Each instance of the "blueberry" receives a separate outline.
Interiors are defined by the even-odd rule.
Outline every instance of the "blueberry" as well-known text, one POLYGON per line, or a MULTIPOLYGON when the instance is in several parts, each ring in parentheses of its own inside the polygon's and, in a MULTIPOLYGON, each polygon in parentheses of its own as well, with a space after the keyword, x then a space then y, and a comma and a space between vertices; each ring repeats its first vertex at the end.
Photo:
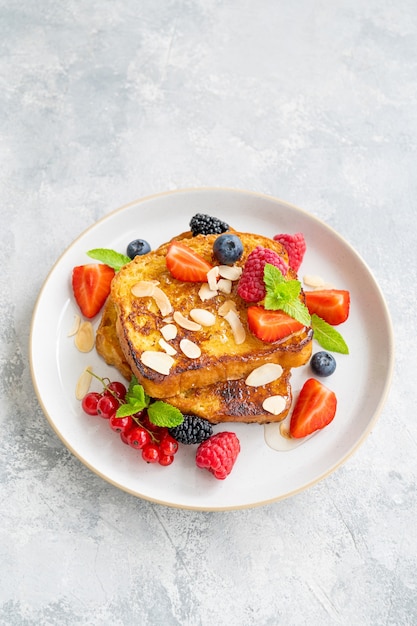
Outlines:
POLYGON ((334 357, 330 354, 326 352, 322 351, 314 354, 312 358, 310 363, 311 367, 316 374, 320 376, 325 377, 329 376, 335 372, 336 366, 336 361, 334 357))
POLYGON ((152 250, 148 242, 142 239, 136 239, 129 243, 127 247, 127 256, 131 259, 138 255, 142 255, 146 254, 152 250))
POLYGON ((239 237, 233 234, 223 234, 216 238, 213 245, 213 253, 217 260, 221 264, 232 264, 238 260, 239 260, 243 253, 243 245, 239 237))

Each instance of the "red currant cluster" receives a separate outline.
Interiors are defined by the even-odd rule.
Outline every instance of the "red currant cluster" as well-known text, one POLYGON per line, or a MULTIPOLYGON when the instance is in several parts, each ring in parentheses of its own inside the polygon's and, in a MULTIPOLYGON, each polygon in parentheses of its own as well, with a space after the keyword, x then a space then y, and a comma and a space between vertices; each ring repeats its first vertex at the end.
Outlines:
POLYGON ((127 391, 123 383, 115 381, 105 385, 103 393, 93 392, 86 393, 82 401, 82 408, 87 415, 98 416, 109 420, 109 425, 112 430, 120 434, 120 438, 125 444, 142 451, 142 458, 148 463, 158 463, 163 466, 167 466, 171 464, 178 449, 178 443, 169 433, 167 428, 157 426, 149 420, 146 409, 133 415, 125 417, 116 417, 116 411, 125 399, 127 391))

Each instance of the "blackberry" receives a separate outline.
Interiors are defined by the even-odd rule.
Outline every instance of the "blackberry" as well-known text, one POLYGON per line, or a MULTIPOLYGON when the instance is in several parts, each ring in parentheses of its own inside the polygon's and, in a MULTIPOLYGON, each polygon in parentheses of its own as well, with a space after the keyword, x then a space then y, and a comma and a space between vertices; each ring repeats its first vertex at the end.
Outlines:
POLYGON ((215 217, 205 214, 199 214, 194 215, 190 221, 190 226, 193 236, 199 235, 220 234, 228 230, 229 230, 229 225, 215 217))
POLYGON ((204 419, 194 415, 184 414, 184 419, 182 423, 174 428, 170 428, 169 431, 170 435, 179 442, 185 444, 197 444, 202 442, 209 438, 213 433, 213 429, 211 423, 204 419))

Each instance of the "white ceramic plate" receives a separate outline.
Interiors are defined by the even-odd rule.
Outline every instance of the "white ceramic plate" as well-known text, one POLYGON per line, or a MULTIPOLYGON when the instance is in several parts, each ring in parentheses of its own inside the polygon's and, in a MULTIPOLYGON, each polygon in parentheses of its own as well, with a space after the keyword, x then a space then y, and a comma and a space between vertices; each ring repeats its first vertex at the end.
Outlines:
MULTIPOLYGON (((381 292, 366 264, 345 240, 332 229, 306 212, 277 199, 254 193, 223 189, 191 189, 154 196, 140 200, 109 214, 86 231, 67 249, 52 269, 41 291, 33 314, 30 349, 32 376, 37 395, 48 420, 67 448, 91 470, 112 484, 136 496, 167 505, 200 510, 234 509, 258 505, 290 496, 316 483, 342 464, 364 440, 374 425, 385 401, 390 384, 393 365, 393 336, 389 314, 381 292), (82 355, 68 336, 77 310, 71 291, 70 278, 73 266, 91 262, 85 251, 103 246, 125 253, 127 243, 140 236, 155 247, 188 227, 189 221, 196 212, 214 214, 239 230, 272 236, 279 232, 303 232, 307 243, 307 251, 299 274, 317 274, 337 288, 350 290, 351 296, 351 312, 348 321, 339 327, 350 349, 349 356, 337 355, 337 370, 325 383, 337 393, 338 407, 336 418, 330 425, 290 451, 277 452, 266 445, 263 425, 226 425, 237 433, 241 443, 241 452, 231 474, 225 481, 218 481, 207 472, 195 467, 195 446, 182 446, 171 466, 148 465, 141 460, 139 452, 123 444, 104 419, 88 417, 83 413, 74 393, 77 380, 85 367, 90 364, 99 375, 121 380, 115 369, 107 367, 95 351, 82 355)), ((294 396, 311 372, 308 365, 293 372, 292 380, 294 396)), ((224 425, 215 427, 216 431, 226 429, 224 425)))

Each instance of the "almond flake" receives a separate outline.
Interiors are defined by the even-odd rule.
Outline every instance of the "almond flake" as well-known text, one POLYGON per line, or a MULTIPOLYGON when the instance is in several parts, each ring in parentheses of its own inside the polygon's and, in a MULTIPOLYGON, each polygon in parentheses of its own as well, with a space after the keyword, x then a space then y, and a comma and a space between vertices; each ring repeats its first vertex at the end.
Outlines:
POLYGON ((160 331, 166 341, 167 341, 171 340, 176 338, 177 333, 177 326, 174 324, 169 323, 164 326, 160 329, 160 331))
POLYGON ((260 366, 253 370, 248 376, 245 381, 248 386, 258 387, 272 382, 276 380, 281 377, 283 371, 282 367, 278 364, 271 363, 267 363, 260 366))
POLYGON ((164 375, 169 375, 170 369, 174 363, 173 357, 169 355, 165 352, 153 351, 144 351, 141 355, 141 360, 144 365, 157 372, 164 375))
POLYGON ((216 316, 211 312, 205 309, 199 309, 197 308, 190 311, 190 317, 196 322, 202 326, 207 327, 214 325, 216 321, 216 316))
POLYGON ((207 273, 207 280, 209 287, 211 291, 215 291, 217 288, 217 279, 219 275, 219 267, 217 266, 212 267, 207 273))
POLYGON ((223 278, 233 281, 235 281, 239 279, 241 275, 243 270, 241 267, 237 266, 232 266, 223 265, 219 266, 219 275, 223 278))
POLYGON ((186 356, 192 359, 197 358, 201 356, 201 350, 199 346, 193 342, 187 339, 182 339, 180 343, 180 348, 185 355, 186 356))
POLYGON ((76 399, 81 401, 84 397, 89 391, 92 379, 92 366, 86 367, 77 381, 75 393, 76 399))
POLYGON ((223 317, 230 325, 234 338, 236 344, 238 345, 244 342, 246 338, 246 333, 244 328, 238 315, 234 309, 230 309, 228 313, 223 317))
POLYGON ((292 439, 291 435, 289 431, 288 425, 284 422, 283 421, 280 425, 280 433, 283 438, 288 439, 292 439))
POLYGON ((172 356, 176 354, 177 352, 177 350, 164 339, 162 337, 159 341, 159 344, 164 351, 168 354, 172 356))
POLYGON ((279 415, 286 407, 286 400, 283 396, 279 395, 274 395, 276 396, 271 396, 265 399, 262 405, 263 409, 269 413, 275 415, 279 415))
POLYGON ((95 342, 95 338, 94 329, 92 323, 88 321, 83 321, 80 325, 78 330, 75 336, 75 345, 79 351, 85 353, 89 352, 93 349, 95 342))
POLYGON ((131 291, 132 294, 137 297, 148 297, 153 295, 155 288, 159 282, 157 281, 147 281, 143 280, 136 283, 132 286, 131 291))
POLYGON ((232 300, 227 300, 219 307, 218 312, 220 316, 225 317, 227 313, 231 310, 235 311, 237 314, 236 306, 235 302, 232 300))
POLYGON ((75 336, 78 331, 81 321, 81 319, 79 315, 77 314, 75 314, 73 324, 67 336, 70 337, 75 336))
POLYGON ((165 317, 171 313, 173 309, 170 301, 168 297, 163 290, 156 286, 154 290, 153 297, 160 311, 161 315, 165 317))
POLYGON ((232 281, 228 279, 222 278, 218 280, 217 286, 218 290, 223 293, 227 294, 227 295, 231 293, 232 287, 232 281))
POLYGON ((181 313, 179 311, 175 311, 173 315, 174 321, 181 327, 187 330, 196 331, 198 331, 202 329, 201 325, 187 318, 181 313))
POLYGON ((212 291, 207 283, 203 283, 201 286, 198 294, 200 298, 203 302, 212 298, 218 295, 218 293, 217 289, 212 291))
POLYGON ((306 286, 313 287, 319 287, 323 286, 325 282, 323 278, 317 275, 307 275, 303 276, 303 282, 306 286))

